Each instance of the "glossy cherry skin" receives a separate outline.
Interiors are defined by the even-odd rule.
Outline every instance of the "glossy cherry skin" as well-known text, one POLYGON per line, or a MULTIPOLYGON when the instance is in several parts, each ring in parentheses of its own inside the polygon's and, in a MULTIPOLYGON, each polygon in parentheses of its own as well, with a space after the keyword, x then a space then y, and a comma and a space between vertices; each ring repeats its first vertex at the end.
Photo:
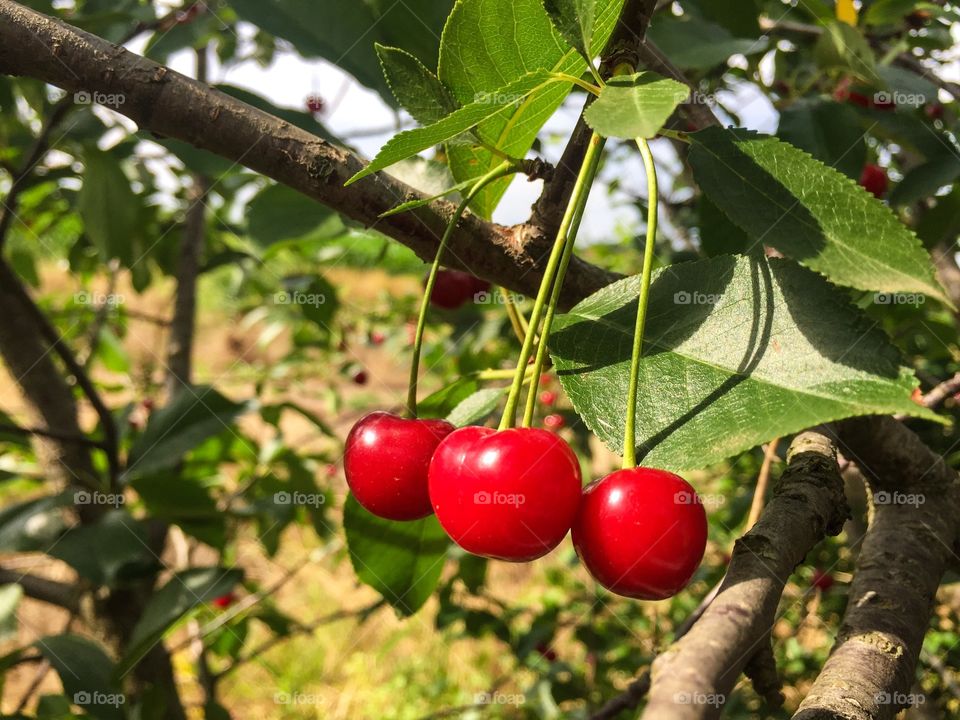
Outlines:
POLYGON ((706 514, 695 490, 682 478, 666 471, 647 468, 635 468, 615 472, 588 486, 584 491, 577 517, 572 530, 573 542, 579 556, 589 572, 600 584, 616 594, 637 599, 660 600, 673 596, 687 585, 703 558, 707 536, 706 514))
POLYGON ((474 296, 490 289, 490 283, 466 272, 442 269, 438 271, 433 290, 430 297, 431 304, 437 307, 451 310, 456 309, 473 300, 474 296))
POLYGON ((428 489, 427 474, 431 458, 440 442, 455 430, 454 426, 442 420, 407 419, 385 412, 373 412, 360 419, 353 427, 347 438, 344 456, 344 471, 348 485, 355 498, 368 511, 382 518, 400 521, 410 521, 430 515, 432 511, 428 489))
POLYGON ((544 556, 556 547, 567 534, 575 517, 580 500, 582 483, 579 462, 570 447, 556 435, 543 429, 521 428, 499 431, 481 427, 466 427, 453 432, 440 444, 430 464, 429 477, 430 496, 436 516, 447 533, 460 547, 476 555, 515 562, 529 561, 544 556))
POLYGON ((872 164, 868 164, 863 169, 859 184, 876 197, 881 198, 885 195, 888 189, 889 183, 887 175, 883 168, 872 164))

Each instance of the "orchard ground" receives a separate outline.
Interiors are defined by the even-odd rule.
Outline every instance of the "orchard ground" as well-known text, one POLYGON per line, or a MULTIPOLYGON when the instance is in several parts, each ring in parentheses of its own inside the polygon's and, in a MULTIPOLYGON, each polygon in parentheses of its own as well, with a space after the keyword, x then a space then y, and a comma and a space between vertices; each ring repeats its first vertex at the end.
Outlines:
MULTIPOLYGON (((325 625, 311 635, 296 635, 228 676, 220 687, 224 705, 239 717, 290 718, 423 718, 438 710, 487 701, 482 717, 525 717, 524 704, 534 701, 536 678, 552 669, 546 657, 557 656, 552 670, 563 673, 563 663, 584 668, 593 662, 583 643, 570 641, 578 625, 597 623, 597 617, 562 616, 554 645, 524 658, 515 657, 494 635, 468 636, 455 624, 439 632, 433 628, 439 605, 435 595, 413 619, 401 622, 390 607, 381 607, 363 624, 352 618, 325 625)), ((355 325, 344 347, 303 370, 292 382, 267 381, 262 402, 294 399, 330 423, 342 441, 352 424, 368 410, 399 406, 405 395, 409 344, 407 328, 419 289, 419 277, 344 269, 326 274, 350 301, 341 308, 340 325, 355 325), (367 369, 369 383, 358 387, 342 369, 353 364, 367 369), (387 335, 382 343, 370 342, 369 317, 389 319, 375 328, 387 335), (331 390, 341 400, 337 408, 330 407, 331 390), (397 307, 411 308, 410 317, 398 316, 397 307)), ((276 605, 300 622, 373 604, 380 596, 357 581, 344 548, 339 520, 346 489, 340 463, 330 482, 330 540, 320 540, 308 526, 291 524, 275 557, 269 559, 248 525, 232 561, 265 588, 282 578, 290 567, 305 566, 275 594, 276 605)), ((604 596, 593 612, 605 616, 620 645, 650 657, 720 577, 734 538, 739 535, 751 500, 749 485, 731 478, 755 476, 761 456, 757 450, 742 457, 727 470, 687 475, 703 496, 712 523, 705 561, 688 590, 672 603, 636 603, 604 596)), ((849 581, 850 557, 840 538, 819 548, 786 588, 783 618, 774 630, 787 655, 787 709, 795 708, 806 691, 806 680, 791 686, 789 679, 822 662, 832 642, 849 581), (811 588, 815 564, 828 570, 836 582, 826 593, 811 588)), ((201 292, 196 351, 197 383, 214 383, 226 394, 237 399, 255 396, 254 384, 289 348, 284 334, 263 343, 263 324, 242 325, 239 313, 227 303, 212 307, 204 299, 224 294, 201 292)), ((568 590, 559 576, 590 583, 567 538, 555 552, 533 564, 491 563, 484 592, 467 602, 478 610, 505 602, 533 615, 547 604, 563 605, 568 590)), ((123 345, 130 358, 130 385, 98 368, 97 380, 116 390, 107 398, 111 407, 145 399, 146 389, 162 385, 163 331, 154 322, 132 319, 123 345)), ((19 636, 0 644, 0 653, 63 630, 67 615, 27 599, 21 604, 19 636)), ((202 718, 201 697, 185 625, 167 643, 179 649, 173 661, 192 718, 202 718)), ((139 296, 123 278, 114 291, 128 310, 161 317, 168 313, 171 283, 156 284, 139 296)), ((289 446, 336 453, 336 446, 301 417, 290 415, 282 426, 289 446)), ((48 266, 42 274, 41 295, 57 306, 80 289, 69 274, 48 266)), ((57 579, 74 580, 69 567, 45 555, 20 556, 17 567, 57 579)), ((7 714, 35 676, 35 665, 22 665, 8 674, 2 711, 7 714)), ((591 467, 583 470, 589 480, 616 468, 618 459, 594 441, 591 467)), ((0 486, 0 505, 39 494, 40 485, 22 481, 0 486)), ((10 377, 4 376, 0 388, 5 407, 15 414, 22 408, 10 377)), ((273 430, 251 415, 239 421, 244 431, 261 441, 273 430)), ((957 605, 943 604, 937 621, 952 633, 957 605)), ((183 535, 163 559, 168 568, 182 564, 183 535)), ((246 650, 271 635, 254 622, 246 650)), ((191 558, 192 563, 216 562, 215 554, 201 546, 191 558)), ((56 673, 47 673, 40 694, 60 691, 56 673)), ((425 379, 424 395, 437 388, 437 377, 425 379)), ((747 685, 740 684, 747 705, 755 697, 747 685)), ((446 325, 432 324, 427 333, 444 333, 446 325)), ((729 706, 728 717, 748 717, 729 706)), ((558 409, 570 409, 560 392, 558 409)), ((620 683, 624 688, 632 677, 624 671, 620 683)), ((89 413, 84 420, 90 428, 96 419, 89 413)))

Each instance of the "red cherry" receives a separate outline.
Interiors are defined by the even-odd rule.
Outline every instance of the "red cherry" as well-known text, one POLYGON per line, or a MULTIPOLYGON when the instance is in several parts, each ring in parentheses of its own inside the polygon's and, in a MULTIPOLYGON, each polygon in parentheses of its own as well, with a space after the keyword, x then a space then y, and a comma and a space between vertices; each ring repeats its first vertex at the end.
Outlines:
POLYGON ((490 283, 465 272, 454 270, 441 269, 438 272, 430 300, 434 306, 445 309, 456 309, 473 300, 476 295, 490 289, 490 283))
POLYGON ((646 600, 660 600, 673 596, 687 584, 703 558, 707 536, 706 514, 696 492, 685 480, 670 472, 647 468, 635 468, 615 472, 586 487, 573 530, 573 542, 579 556, 589 572, 603 586, 619 595, 646 600))
POLYGON ((543 422, 545 427, 550 430, 558 430, 563 428, 566 424, 563 416, 559 414, 550 414, 545 417, 543 422))
POLYGON ((555 662, 558 658, 558 656, 554 649, 547 643, 542 642, 537 644, 535 650, 540 656, 549 662, 555 662))
POLYGON ((362 369, 355 372, 351 378, 354 383, 361 386, 366 385, 368 381, 368 373, 362 369))
POLYGON ((448 534, 460 547, 476 555, 516 562, 528 561, 544 556, 556 547, 568 532, 576 514, 581 492, 581 474, 578 460, 572 450, 562 439, 544 429, 518 428, 499 431, 481 427, 465 427, 449 435, 437 448, 429 469, 430 498, 439 521, 448 534))
POLYGON ((383 344, 386 338, 385 334, 380 331, 372 331, 369 336, 370 343, 375 346, 379 346, 383 344))
POLYGON ((225 594, 214 598, 211 602, 212 605, 220 609, 225 609, 231 606, 236 600, 236 596, 232 591, 225 594))
POLYGON ((313 114, 318 114, 323 112, 325 108, 325 102, 322 97, 315 95, 309 95, 306 101, 306 106, 309 112, 313 114))
POLYGON ((539 398, 541 403, 546 406, 552 406, 556 403, 557 399, 557 393, 554 391, 546 390, 540 393, 539 398))
POLYGON ((142 400, 141 404, 145 411, 149 413, 155 408, 155 400, 152 398, 146 398, 142 400))
POLYGON ((814 587, 824 592, 832 588, 834 581, 833 577, 828 573, 818 568, 814 570, 812 580, 811 582, 814 587))
POLYGON ((351 430, 346 441, 344 457, 344 471, 348 485, 357 501, 370 512, 382 518, 401 521, 418 519, 431 514, 432 510, 428 488, 427 474, 431 458, 440 442, 455 430, 454 426, 442 420, 407 419, 385 412, 373 412, 360 419, 351 430))
POLYGON ((889 183, 887 175, 884 169, 879 166, 872 164, 867 164, 863 169, 859 184, 876 197, 881 198, 887 193, 889 183))
POLYGON ((944 107, 940 102, 924 105, 924 112, 927 118, 931 120, 942 120, 944 116, 944 107))
POLYGON ((336 476, 338 469, 336 465, 331 463, 327 465, 326 472, 327 476, 332 478, 336 476))

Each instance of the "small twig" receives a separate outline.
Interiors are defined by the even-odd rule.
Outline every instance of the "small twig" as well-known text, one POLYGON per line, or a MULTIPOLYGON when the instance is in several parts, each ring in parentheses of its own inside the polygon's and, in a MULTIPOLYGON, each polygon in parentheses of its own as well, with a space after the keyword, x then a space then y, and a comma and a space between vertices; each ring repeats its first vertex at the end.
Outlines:
POLYGON ((932 409, 938 407, 948 398, 960 392, 960 373, 942 382, 924 395, 922 402, 925 407, 932 409))
POLYGON ((751 507, 746 524, 746 530, 751 529, 756 523, 759 518, 765 503, 766 494, 769 483, 772 464, 775 457, 780 440, 780 438, 776 438, 767 445, 758 478, 751 507))
POLYGON ((39 576, 24 573, 0 567, 0 585, 16 584, 20 586, 27 597, 54 605, 68 610, 72 613, 78 612, 79 606, 78 597, 80 593, 78 587, 39 576))
POLYGON ((104 449, 103 443, 81 435, 74 435, 67 433, 61 433, 47 429, 41 428, 23 427, 15 425, 0 423, 0 433, 6 433, 27 436, 34 436, 43 437, 64 442, 69 442, 104 449))

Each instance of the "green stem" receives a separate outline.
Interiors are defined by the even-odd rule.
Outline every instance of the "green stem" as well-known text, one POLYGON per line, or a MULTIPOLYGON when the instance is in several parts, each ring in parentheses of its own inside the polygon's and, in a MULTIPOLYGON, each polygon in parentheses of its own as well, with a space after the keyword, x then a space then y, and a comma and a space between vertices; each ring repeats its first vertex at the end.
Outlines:
POLYGON ((507 313, 509 319, 514 332, 521 343, 523 343, 528 327, 525 319, 522 314, 513 301, 509 289, 501 286, 498 290, 503 294, 507 313))
POLYGON ((479 179, 466 194, 451 218, 441 239, 427 279, 419 312, 412 357, 408 388, 407 409, 408 417, 417 418, 417 396, 420 362, 427 312, 442 258, 448 242, 469 204, 484 187, 497 180, 517 172, 517 163, 511 160, 501 164, 479 179))
MULTIPOLYGON (((573 191, 545 269, 544 274, 529 320, 528 328, 520 354, 514 377, 499 428, 503 430, 514 427, 525 372, 534 350, 534 345, 548 298, 552 290, 562 258, 568 233, 576 216, 578 199, 593 182, 593 169, 589 161, 589 157, 585 157, 573 191)), ((599 153, 603 143, 602 139, 594 134, 587 153, 599 153)))
POLYGON ((531 427, 535 410, 540 379, 547 355, 550 331, 563 286, 564 278, 572 257, 576 239, 592 186, 592 180, 597 173, 605 140, 598 135, 594 134, 587 149, 582 174, 591 180, 576 187, 570 201, 574 211, 565 239, 563 253, 558 271, 554 281, 543 324, 534 364, 533 379, 529 387, 523 419, 521 427, 531 427))
POLYGON ((644 256, 631 362, 624 438, 623 469, 636 468, 636 409, 639 386, 639 373, 648 305, 657 229, 659 193, 655 162, 646 139, 638 138, 637 142, 647 175, 648 193, 648 220, 644 256))

